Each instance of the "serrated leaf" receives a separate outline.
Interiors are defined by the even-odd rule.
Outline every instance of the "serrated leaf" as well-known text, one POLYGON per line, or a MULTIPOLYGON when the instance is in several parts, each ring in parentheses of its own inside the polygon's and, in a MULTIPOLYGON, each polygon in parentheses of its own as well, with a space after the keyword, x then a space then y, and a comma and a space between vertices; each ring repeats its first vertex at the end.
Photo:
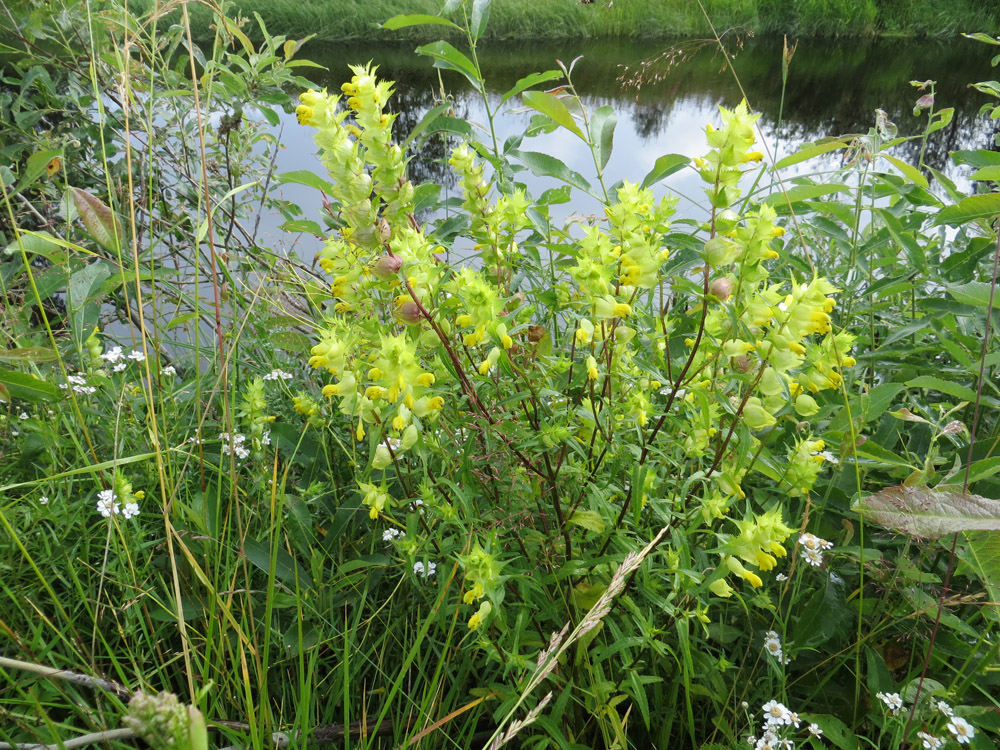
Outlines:
POLYGON ((562 127, 577 135, 580 139, 586 142, 586 138, 567 107, 558 97, 551 93, 539 91, 527 91, 522 94, 522 99, 525 105, 545 115, 562 127))
POLYGON ((689 165, 692 161, 689 157, 678 154, 667 154, 658 157, 653 167, 650 171, 643 179, 641 183, 641 188, 646 188, 689 165))
POLYGON ((1000 216, 1000 193, 991 193, 971 196, 964 199, 957 204, 949 206, 942 210, 935 221, 935 225, 947 224, 951 226, 955 226, 972 221, 984 219, 990 219, 1000 216))
POLYGON ((618 119, 613 107, 605 105, 598 108, 591 117, 591 130, 594 140, 594 146, 599 168, 603 170, 610 158, 612 152, 614 132, 618 119))
POLYGON ((54 385, 29 374, 12 371, 0 371, 0 384, 4 385, 11 398, 18 398, 33 403, 53 402, 62 399, 62 392, 54 385))
POLYGON ((76 208, 90 236, 102 247, 112 253, 120 253, 124 237, 121 224, 113 211, 98 198, 81 189, 73 187, 69 190, 76 208))
POLYGON ((886 489, 863 498, 854 508, 867 520, 917 538, 936 539, 949 534, 962 531, 1000 531, 1000 501, 962 492, 942 491, 926 487, 899 486, 886 489))
POLYGON ((567 519, 567 523, 575 525, 596 533, 601 533, 605 530, 606 526, 602 516, 596 511, 584 510, 577 510, 567 519))
POLYGON ((906 382, 907 387, 914 388, 928 388, 967 401, 974 401, 976 397, 975 391, 965 386, 930 375, 914 378, 906 382))

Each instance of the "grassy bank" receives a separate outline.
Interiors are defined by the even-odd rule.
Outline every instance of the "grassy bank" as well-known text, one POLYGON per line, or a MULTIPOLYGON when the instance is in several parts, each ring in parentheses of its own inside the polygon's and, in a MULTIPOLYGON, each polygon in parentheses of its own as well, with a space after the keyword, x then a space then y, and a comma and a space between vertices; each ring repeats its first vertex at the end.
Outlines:
MULTIPOLYGON (((1000 8, 971 0, 947 0, 933 4, 918 0, 728 0, 703 0, 704 13, 697 3, 686 0, 597 0, 588 4, 572 0, 498 0, 492 4, 487 37, 494 39, 551 39, 580 37, 657 38, 711 34, 705 14, 720 33, 735 26, 758 33, 785 33, 803 36, 943 36, 977 30, 994 33, 1000 30, 1000 8)), ((249 16, 258 11, 269 28, 280 28, 292 37, 316 34, 321 41, 398 40, 407 34, 414 40, 440 33, 432 27, 390 32, 379 29, 379 24, 398 13, 435 13, 440 10, 441 0, 373 0, 361 4, 352 0, 275 0, 267 4, 254 0, 236 0, 232 5, 237 14, 249 16)), ((192 6, 196 27, 207 35, 210 15, 206 7, 192 6)))

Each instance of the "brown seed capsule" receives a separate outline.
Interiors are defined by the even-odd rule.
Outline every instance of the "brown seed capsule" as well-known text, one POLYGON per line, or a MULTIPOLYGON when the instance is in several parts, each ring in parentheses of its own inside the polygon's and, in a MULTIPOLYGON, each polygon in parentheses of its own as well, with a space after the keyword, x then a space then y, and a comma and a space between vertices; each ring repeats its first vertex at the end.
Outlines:
POLYGON ((402 265, 403 261, 399 256, 393 255, 384 255, 373 265, 372 271, 376 277, 382 280, 388 280, 395 277, 402 265))
POLYGON ((394 314, 396 320, 405 325, 414 325, 420 323, 423 317, 419 307, 413 300, 404 302, 395 309, 394 314))
POLYGON ((727 278, 721 277, 712 281, 709 287, 709 294, 715 297, 721 302, 726 300, 730 297, 732 290, 732 282, 727 278))
POLYGON ((755 367, 749 356, 742 355, 732 359, 733 366, 741 372, 748 372, 755 367))

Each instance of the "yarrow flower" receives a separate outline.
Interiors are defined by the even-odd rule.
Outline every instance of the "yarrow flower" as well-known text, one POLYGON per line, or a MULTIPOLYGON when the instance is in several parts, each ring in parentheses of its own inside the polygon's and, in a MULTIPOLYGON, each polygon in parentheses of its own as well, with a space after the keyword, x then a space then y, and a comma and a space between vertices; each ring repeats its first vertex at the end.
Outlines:
POLYGON ((390 543, 405 536, 405 533, 394 527, 390 527, 383 532, 382 537, 384 542, 390 543))
POLYGON ((72 388, 73 392, 79 395, 90 395, 96 392, 97 388, 94 386, 87 385, 86 377, 78 375, 69 375, 67 378, 67 383, 62 383, 58 386, 64 390, 68 388, 72 388))
POLYGON ((413 571, 415 575, 425 578, 432 577, 436 574, 436 563, 432 562, 428 563, 425 567, 424 562, 418 561, 413 564, 413 571))
POLYGON ((137 502, 130 502, 125 504, 125 505, 121 512, 123 518, 127 520, 139 515, 140 511, 137 502))
POLYGON ((261 378, 266 381, 289 380, 293 378, 292 374, 280 369, 273 369, 261 378))
POLYGON ((115 346, 100 355, 103 360, 110 364, 118 363, 124 356, 122 348, 119 346, 115 346))
POLYGON ((762 707, 766 724, 771 727, 787 725, 792 725, 792 712, 781 703, 775 700, 771 700, 764 704, 762 707))
POLYGON ((160 375, 167 377, 172 377, 177 375, 176 368, 172 365, 168 365, 160 369, 160 375))
POLYGON ((901 697, 898 693, 888 693, 880 692, 875 695, 879 699, 889 708, 893 715, 897 715, 903 706, 903 701, 901 697))
POLYGON ((219 434, 219 438, 222 442, 221 451, 221 455, 229 455, 234 454, 239 459, 244 460, 250 456, 250 452, 244 445, 246 440, 246 436, 240 433, 234 433, 224 432, 219 434))
POLYGON ((143 351, 139 350, 133 350, 126 355, 128 359, 136 362, 140 362, 145 361, 146 357, 143 351))
POLYGON ((803 533, 799 539, 799 543, 802 547, 801 558, 810 565, 814 567, 820 567, 823 562, 822 550, 830 550, 833 546, 832 542, 817 537, 810 533, 803 533))
POLYGON ((917 731, 917 737, 921 740, 924 750, 937 750, 945 745, 945 739, 933 735, 922 731, 917 731))
POLYGON ((779 633, 773 630, 765 632, 764 649, 780 663, 787 664, 791 661, 790 657, 784 657, 779 633))
POLYGON ((959 744, 969 744, 975 736, 975 730, 966 720, 960 717, 952 717, 951 721, 947 723, 947 729, 955 738, 959 744))
POLYGON ((46 505, 50 502, 48 497, 43 495, 43 496, 39 497, 38 501, 40 505, 46 505))
POLYGON ((818 737, 822 736, 823 731, 818 724, 814 723, 810 723, 808 727, 809 734, 813 736, 818 737))

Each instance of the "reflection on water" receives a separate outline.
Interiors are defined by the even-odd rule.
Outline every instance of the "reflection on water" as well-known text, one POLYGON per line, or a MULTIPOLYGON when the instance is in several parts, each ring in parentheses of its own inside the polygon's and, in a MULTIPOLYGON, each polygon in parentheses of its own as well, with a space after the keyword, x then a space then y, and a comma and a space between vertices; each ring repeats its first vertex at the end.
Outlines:
MULTIPOLYGON (((580 58, 573 71, 573 81, 589 110, 610 103, 619 115, 614 155, 605 173, 607 186, 623 178, 640 180, 663 153, 697 155, 705 150, 704 123, 718 120, 717 105, 734 106, 742 99, 741 86, 754 110, 763 113, 759 124, 769 147, 780 157, 803 143, 824 136, 867 132, 874 122, 875 109, 884 109, 903 135, 918 135, 927 118, 912 115, 913 104, 921 94, 910 81, 937 80, 936 108, 955 107, 955 116, 949 126, 931 137, 924 160, 932 166, 948 171, 948 151, 989 146, 994 125, 977 114, 984 97, 966 86, 989 75, 989 54, 982 45, 962 38, 949 41, 805 41, 799 45, 792 60, 783 105, 781 94, 782 40, 773 38, 733 40, 731 68, 715 45, 691 40, 663 44, 600 41, 484 46, 478 52, 493 102, 522 76, 580 58)), ((379 75, 397 82, 391 108, 399 114, 395 127, 399 141, 410 132, 427 110, 441 99, 442 91, 453 98, 456 114, 482 124, 486 121, 482 102, 460 75, 432 68, 429 59, 413 54, 413 46, 310 46, 307 54, 330 70, 315 80, 333 91, 351 76, 347 64, 372 61, 379 65, 379 75)), ((561 132, 524 140, 520 148, 554 155, 591 180, 596 174, 586 147, 569 133, 561 132)), ((318 168, 310 140, 289 115, 283 125, 285 147, 277 171, 318 168)), ((433 138, 415 157, 409 168, 413 182, 435 181, 450 187, 443 142, 433 138)), ((668 188, 685 198, 678 209, 682 215, 699 216, 700 180, 691 172, 672 176, 668 188)), ((531 115, 516 108, 514 99, 499 115, 496 125, 499 142, 522 133, 531 115)), ((308 217, 320 209, 319 198, 308 190, 285 185, 284 196, 302 205, 308 217)), ((914 140, 899 146, 893 154, 916 163, 921 142, 914 140)), ((524 173, 524 181, 535 196, 555 183, 524 173)), ((300 236, 297 252, 306 259, 319 248, 318 240, 300 236)), ((572 206, 577 213, 596 210, 584 200, 572 206)), ((282 245, 277 219, 268 226, 282 245)))

